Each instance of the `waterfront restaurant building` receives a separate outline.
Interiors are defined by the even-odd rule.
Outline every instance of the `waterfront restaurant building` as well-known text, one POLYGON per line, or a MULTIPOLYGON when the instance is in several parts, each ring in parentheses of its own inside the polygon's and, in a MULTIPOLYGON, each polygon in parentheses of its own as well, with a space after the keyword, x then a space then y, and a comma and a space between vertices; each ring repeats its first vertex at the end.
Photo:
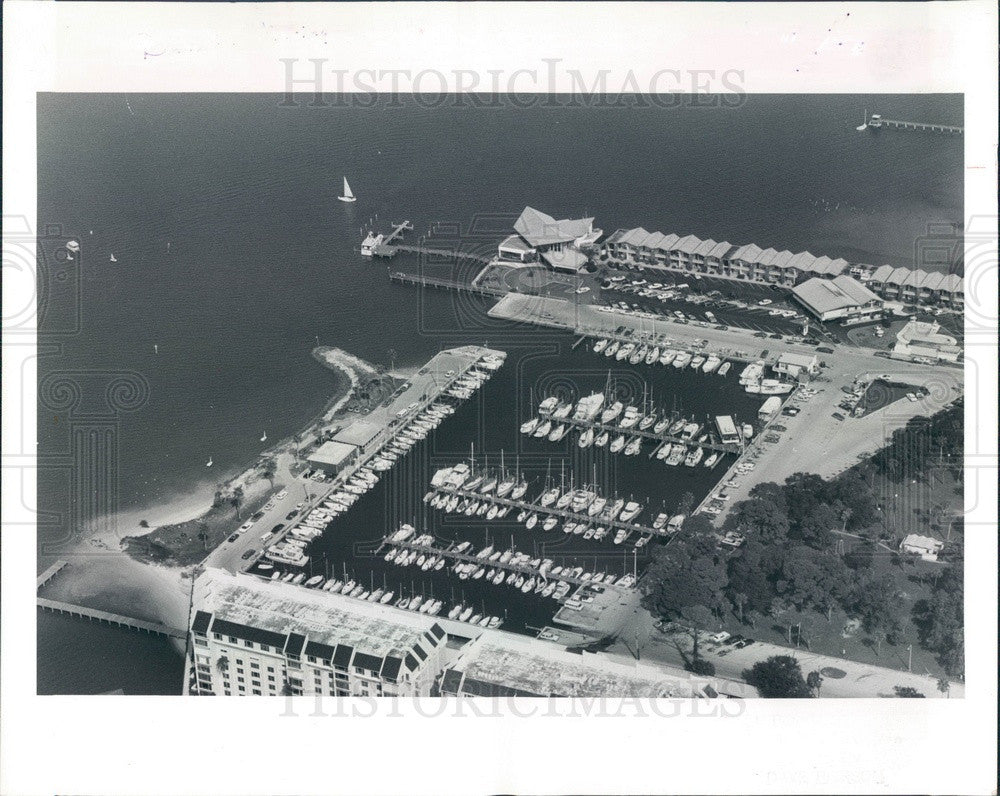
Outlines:
POLYGON ((817 277, 812 278, 794 287, 792 293, 795 299, 813 315, 822 321, 838 319, 854 322, 877 319, 881 314, 884 303, 882 299, 855 279, 842 275, 829 280, 817 277))
POLYGON ((895 359, 907 360, 926 359, 936 362, 943 361, 957 362, 961 358, 962 350, 954 337, 940 332, 940 325, 935 322, 923 322, 912 320, 897 333, 896 341, 891 356, 895 359))
POLYGON ((432 616, 408 613, 394 608, 243 573, 235 574, 210 567, 195 582, 190 638, 194 676, 192 694, 245 696, 306 695, 351 696, 428 696, 442 667, 447 634, 432 616))
POLYGON ((554 270, 575 273, 582 271, 589 262, 589 257, 583 249, 592 244, 602 235, 603 231, 593 227, 593 218, 558 220, 531 207, 525 207, 514 225, 515 233, 504 240, 498 247, 498 261, 510 263, 526 263, 538 260, 554 270))

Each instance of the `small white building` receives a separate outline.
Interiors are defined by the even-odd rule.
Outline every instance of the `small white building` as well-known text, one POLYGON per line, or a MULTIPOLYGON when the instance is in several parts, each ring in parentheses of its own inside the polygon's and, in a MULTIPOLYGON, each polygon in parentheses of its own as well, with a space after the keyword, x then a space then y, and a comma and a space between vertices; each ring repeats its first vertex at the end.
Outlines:
POLYGON ((915 534, 909 534, 902 541, 900 545, 900 551, 908 553, 916 554, 926 561, 937 561, 939 552, 943 548, 944 543, 934 538, 915 534))
POLYGON ((804 380, 819 373, 819 360, 816 354, 804 354, 785 352, 780 355, 774 365, 774 370, 778 373, 785 374, 796 380, 804 380))
POLYGON ((913 320, 897 333, 896 343, 892 352, 893 358, 911 360, 918 358, 926 358, 936 361, 958 361, 961 357, 962 350, 954 337, 940 333, 940 325, 935 322, 921 322, 913 320))

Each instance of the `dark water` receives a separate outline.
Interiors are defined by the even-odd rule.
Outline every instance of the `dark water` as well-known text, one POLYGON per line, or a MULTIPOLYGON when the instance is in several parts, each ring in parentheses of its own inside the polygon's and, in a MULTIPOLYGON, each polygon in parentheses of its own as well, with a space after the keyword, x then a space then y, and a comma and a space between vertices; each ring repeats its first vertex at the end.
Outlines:
MULTIPOLYGON (((421 235, 436 221, 439 239, 460 234, 467 246, 488 251, 526 203, 561 217, 586 213, 607 231, 631 225, 895 265, 911 265, 930 224, 962 221, 961 140, 926 134, 885 131, 877 136, 854 132, 865 107, 888 116, 961 124, 960 97, 753 97, 737 109, 707 108, 648 109, 280 108, 276 97, 198 95, 40 95, 39 130, 40 319, 39 508, 52 513, 40 529, 40 541, 53 543, 96 511, 144 508, 223 480, 259 453, 262 430, 275 440, 293 433, 315 414, 336 386, 336 378, 308 355, 317 338, 379 363, 419 364, 441 347, 476 341, 517 348, 504 370, 566 370, 562 344, 534 330, 513 330, 486 320, 477 300, 387 284, 384 265, 363 261, 354 251, 369 220, 411 219, 421 235), (110 488, 85 510, 80 477, 95 459, 86 439, 94 427, 107 430, 110 488), (60 258, 60 246, 69 236, 80 240, 84 252, 71 264, 60 258), (360 199, 354 206, 336 202, 345 173, 360 199)), ((692 383, 677 392, 685 407, 711 403, 692 383)), ((469 436, 442 430, 440 444, 462 453, 469 436)), ((482 451, 496 449, 487 415, 479 419, 482 451)))

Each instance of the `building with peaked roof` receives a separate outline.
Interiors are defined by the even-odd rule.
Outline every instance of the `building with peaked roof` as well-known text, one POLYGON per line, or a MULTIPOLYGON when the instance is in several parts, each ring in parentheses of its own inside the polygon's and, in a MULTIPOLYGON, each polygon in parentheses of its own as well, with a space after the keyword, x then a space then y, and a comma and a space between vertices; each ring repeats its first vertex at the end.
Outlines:
POLYGON ((509 236, 498 246, 498 260, 505 262, 529 262, 539 259, 551 268, 564 271, 577 272, 586 266, 590 259, 581 249, 593 243, 601 236, 602 230, 593 227, 594 218, 570 219, 559 220, 529 206, 524 208, 514 225, 515 235, 509 236))
POLYGON ((194 583, 194 608, 190 630, 195 682, 192 693, 219 695, 277 695, 282 693, 341 696, 428 695, 443 664, 447 635, 435 617, 404 612, 391 607, 242 573, 234 574, 210 567, 194 583))
POLYGON ((833 320, 838 318, 860 320, 867 318, 876 319, 881 313, 883 305, 882 299, 859 282, 848 276, 841 275, 829 280, 818 277, 811 278, 793 288, 792 293, 796 300, 821 321, 833 320))

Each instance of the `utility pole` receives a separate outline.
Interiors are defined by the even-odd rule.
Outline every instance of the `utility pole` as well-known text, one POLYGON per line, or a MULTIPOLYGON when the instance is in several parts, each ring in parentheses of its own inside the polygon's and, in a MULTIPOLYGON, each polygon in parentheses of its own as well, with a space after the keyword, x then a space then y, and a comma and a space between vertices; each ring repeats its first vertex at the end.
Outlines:
POLYGON ((912 672, 912 643, 908 647, 908 672, 912 672))

